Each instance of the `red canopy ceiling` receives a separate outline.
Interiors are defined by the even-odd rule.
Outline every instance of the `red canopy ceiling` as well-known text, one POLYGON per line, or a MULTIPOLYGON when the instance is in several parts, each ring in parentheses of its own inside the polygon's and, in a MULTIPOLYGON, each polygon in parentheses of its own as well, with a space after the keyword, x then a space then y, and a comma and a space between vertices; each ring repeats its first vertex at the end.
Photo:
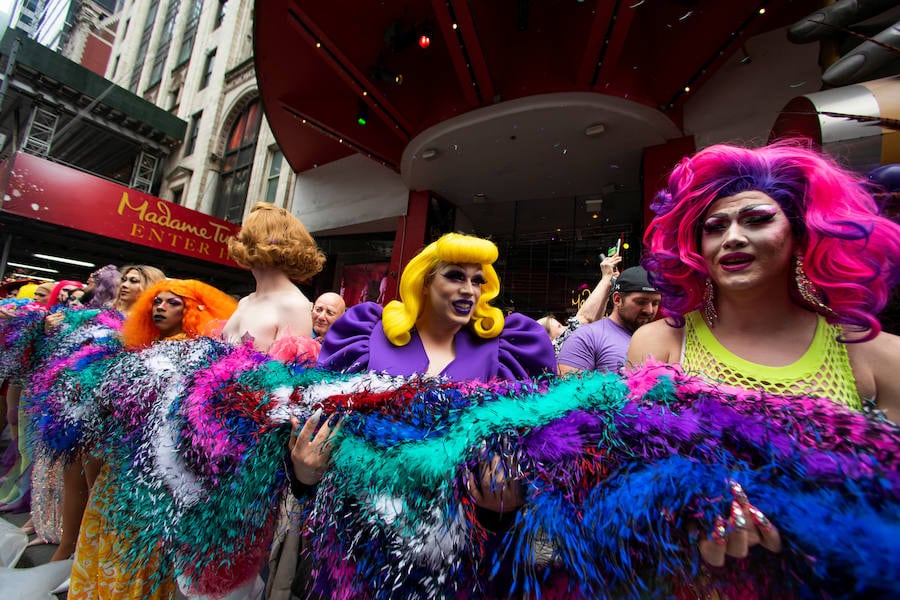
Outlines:
POLYGON ((687 86, 694 92, 747 37, 788 24, 813 11, 821 3, 811 0, 487 0, 383 0, 375 3, 352 0, 257 0, 255 7, 255 55, 257 74, 266 113, 278 141, 293 168, 299 172, 360 151, 398 171, 403 149, 412 138, 434 124, 471 110, 507 100, 553 92, 593 92, 614 95, 663 110, 677 122, 687 86), (367 108, 368 124, 357 124, 363 102, 367 108), (430 47, 420 48, 417 38, 430 34, 430 47))

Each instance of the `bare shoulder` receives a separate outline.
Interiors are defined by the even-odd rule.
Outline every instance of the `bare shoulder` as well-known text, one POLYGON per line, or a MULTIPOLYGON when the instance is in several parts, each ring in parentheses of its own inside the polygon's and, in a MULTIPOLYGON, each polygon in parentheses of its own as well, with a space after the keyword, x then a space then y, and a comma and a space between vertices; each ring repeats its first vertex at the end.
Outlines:
POLYGON ((893 421, 900 421, 900 379, 896 375, 900 367, 900 336, 882 332, 874 339, 864 342, 847 344, 847 350, 859 392, 866 397, 876 397, 879 408, 886 410, 893 421))
POLYGON ((629 347, 627 358, 628 363, 634 365, 641 365, 650 357, 665 363, 678 363, 680 359, 681 347, 685 329, 673 327, 663 318, 638 328, 633 335, 629 347))
POLYGON ((279 296, 278 302, 281 307, 288 310, 311 310, 313 305, 311 301, 298 289, 293 290, 295 291, 285 293, 279 296))
POLYGON ((846 344, 848 354, 855 374, 877 373, 884 369, 892 370, 896 373, 897 368, 900 367, 900 336, 882 332, 873 339, 863 342, 846 344))
POLYGON ((273 300, 273 317, 277 322, 277 331, 275 339, 287 336, 310 336, 312 332, 312 322, 311 315, 313 304, 298 288, 282 292, 273 300))

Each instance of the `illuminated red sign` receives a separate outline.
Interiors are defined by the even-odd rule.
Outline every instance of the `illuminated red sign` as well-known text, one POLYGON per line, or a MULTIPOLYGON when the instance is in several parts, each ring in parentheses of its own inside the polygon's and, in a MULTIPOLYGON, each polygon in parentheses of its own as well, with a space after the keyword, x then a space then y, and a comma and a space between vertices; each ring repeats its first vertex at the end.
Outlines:
POLYGON ((18 153, 12 158, 14 162, 4 192, 2 210, 9 213, 178 254, 240 268, 228 258, 227 239, 239 232, 239 226, 77 170, 25 153, 18 153))

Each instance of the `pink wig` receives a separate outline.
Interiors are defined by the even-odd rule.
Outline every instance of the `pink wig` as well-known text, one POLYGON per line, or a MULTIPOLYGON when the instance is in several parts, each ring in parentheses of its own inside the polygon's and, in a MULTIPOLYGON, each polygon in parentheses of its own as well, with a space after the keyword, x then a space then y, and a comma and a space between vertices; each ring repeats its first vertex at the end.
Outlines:
POLYGON ((59 298, 60 293, 64 287, 72 287, 81 289, 85 286, 81 282, 70 280, 64 280, 57 283, 54 287, 49 296, 47 306, 51 308, 60 303, 59 298))
MULTIPOLYGON (((876 316, 885 306, 891 287, 900 276, 900 225, 882 217, 864 179, 841 168, 831 159, 805 147, 795 140, 753 149, 724 145, 711 146, 681 161, 671 173, 666 187, 658 193, 652 208, 657 213, 643 237, 647 255, 643 261, 654 283, 663 293, 661 311, 676 326, 683 327, 685 314, 701 307, 703 286, 709 274, 700 252, 702 220, 709 206, 716 200, 747 191, 762 191, 777 201, 790 221, 796 253, 803 258, 806 275, 823 293, 825 302, 835 313, 826 315, 830 320, 867 333, 863 339, 874 338, 882 330, 876 316)), ((807 306, 795 293, 795 302, 807 306)))

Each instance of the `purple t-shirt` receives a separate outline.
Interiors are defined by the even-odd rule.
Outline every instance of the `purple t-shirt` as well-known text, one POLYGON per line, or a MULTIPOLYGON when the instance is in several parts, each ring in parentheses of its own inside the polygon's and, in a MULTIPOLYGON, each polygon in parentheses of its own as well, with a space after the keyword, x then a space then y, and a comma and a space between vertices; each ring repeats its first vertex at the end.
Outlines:
POLYGON ((608 317, 590 324, 581 326, 567 337, 559 353, 557 360, 559 364, 568 366, 587 371, 619 372, 624 365, 632 334, 608 317))

